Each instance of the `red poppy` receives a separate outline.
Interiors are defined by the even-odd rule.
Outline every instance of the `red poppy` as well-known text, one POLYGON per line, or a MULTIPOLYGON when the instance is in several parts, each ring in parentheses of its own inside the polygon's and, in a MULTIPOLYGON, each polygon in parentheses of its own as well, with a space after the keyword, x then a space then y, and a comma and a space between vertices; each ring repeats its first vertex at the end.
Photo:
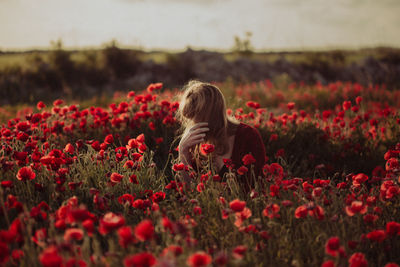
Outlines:
POLYGON ((321 266, 322 267, 335 267, 335 265, 334 261, 330 260, 328 260, 324 262, 323 263, 321 266))
POLYGON ((196 189, 199 193, 200 192, 204 191, 205 188, 204 183, 200 182, 196 187, 196 189))
POLYGON ((116 173, 112 173, 110 177, 111 182, 116 183, 122 182, 120 181, 122 180, 124 176, 120 174, 116 173))
POLYGON ((136 200, 132 203, 132 205, 133 207, 139 209, 143 209, 145 208, 144 201, 142 199, 138 199, 136 200))
POLYGON ((106 136, 104 140, 104 143, 109 144, 115 143, 114 142, 114 138, 112 134, 110 134, 106 136))
POLYGON ((117 232, 119 237, 119 243, 121 247, 125 248, 130 244, 135 242, 136 241, 133 235, 132 230, 130 226, 122 226, 124 227, 120 227, 117 232))
POLYGON ((386 223, 386 232, 387 234, 392 236, 400 234, 400 223, 398 223, 393 221, 386 223))
POLYGON ((357 253, 352 254, 348 261, 349 263, 349 267, 367 267, 368 265, 368 263, 366 259, 364 254, 359 252, 355 252, 357 253))
POLYGON ((209 144, 205 143, 207 144, 203 144, 200 146, 200 150, 202 154, 207 155, 211 153, 215 150, 215 148, 213 144, 209 144))
POLYGON ((67 241, 76 240, 78 241, 83 239, 83 233, 82 229, 78 228, 70 228, 66 230, 64 234, 64 240, 67 241))
POLYGON ((287 104, 287 108, 290 110, 294 109, 295 105, 295 103, 294 102, 290 102, 287 104))
POLYGON ((328 239, 325 245, 325 253, 334 257, 335 257, 338 255, 338 251, 340 247, 340 241, 339 237, 335 236, 328 239))
POLYGON ((279 218, 280 217, 279 212, 280 208, 279 205, 274 203, 274 204, 267 205, 267 206, 263 211, 262 215, 271 219, 275 218, 279 218))
POLYGON ((162 88, 163 87, 163 83, 153 83, 149 85, 148 84, 147 90, 146 88, 147 92, 151 93, 155 90, 158 90, 162 88))
POLYGON ((346 110, 350 109, 352 104, 351 105, 351 101, 344 101, 342 105, 343 109, 343 110, 347 111, 346 110))
POLYGON ((303 205, 296 208, 295 213, 295 217, 298 218, 305 218, 307 216, 308 212, 307 206, 303 205))
POLYGON ((177 163, 179 164, 174 164, 173 166, 173 170, 177 172, 186 169, 186 166, 182 163, 177 163))
POLYGON ((234 223, 235 226, 239 228, 245 220, 251 217, 252 215, 252 213, 250 209, 246 207, 240 212, 236 212, 235 215, 236 219, 234 223))
POLYGON ((194 214, 199 215, 203 214, 202 213, 202 210, 200 206, 195 206, 193 209, 194 214))
POLYGON ((7 181, 2 181, 1 184, 2 187, 5 188, 11 188, 13 186, 13 182, 10 180, 5 180, 7 181))
POLYGON ((46 105, 41 101, 40 100, 37 104, 37 109, 40 110, 46 107, 46 105))
POLYGON ((176 257, 182 254, 183 252, 183 250, 181 246, 171 245, 167 247, 163 249, 163 250, 161 254, 163 256, 167 256, 165 255, 171 254, 175 256, 176 257))
POLYGON ((128 204, 132 205, 134 201, 134 196, 130 194, 124 194, 118 198, 118 202, 123 205, 126 203, 130 203, 128 204))
POLYGON ((365 214, 367 211, 367 206, 361 201, 352 201, 351 205, 350 206, 346 206, 345 210, 348 216, 352 216, 356 214, 356 213, 365 214))
POLYGON ((244 166, 241 166, 241 167, 237 169, 237 173, 240 175, 243 175, 248 172, 248 168, 244 166))
POLYGON ((238 245, 240 246, 235 247, 232 252, 232 256, 237 259, 242 259, 247 250, 247 247, 242 245, 238 245))
POLYGON ((109 212, 105 214, 100 220, 99 232, 103 235, 104 235, 116 229, 117 229, 125 224, 125 220, 123 216, 120 216, 115 214, 111 212, 109 212))
POLYGON ((250 154, 246 154, 242 159, 244 165, 248 165, 252 164, 256 162, 255 158, 250 154))
POLYGON ((124 262, 124 266, 127 267, 148 267, 152 266, 156 264, 156 259, 151 253, 145 252, 141 252, 143 253, 139 253, 129 256, 125 257, 124 262))
POLYGON ((58 267, 62 266, 63 260, 63 258, 59 255, 56 247, 55 246, 51 246, 47 248, 40 254, 39 259, 41 263, 44 267, 58 267))
POLYGON ((384 230, 375 230, 373 231, 368 233, 366 237, 369 239, 373 241, 379 242, 379 243, 384 241, 386 238, 386 234, 384 230))
POLYGON ((206 266, 210 264, 211 264, 212 260, 211 256, 204 252, 200 252, 202 251, 192 254, 187 260, 187 264, 191 267, 199 267, 206 266))
POLYGON ((251 108, 257 109, 260 108, 260 104, 256 102, 252 101, 247 101, 246 103, 246 107, 247 106, 251 108))
POLYGON ((152 195, 151 199, 152 197, 153 202, 158 203, 164 200, 166 195, 165 194, 164 192, 156 192, 152 195))
POLYGON ((74 146, 71 144, 69 143, 65 146, 64 151, 65 151, 69 153, 69 154, 73 154, 75 150, 74 146))
POLYGON ((142 221, 135 227, 134 232, 137 239, 141 241, 145 241, 150 239, 153 237, 154 233, 154 227, 151 221, 147 219, 146 219, 142 221))
POLYGON ((83 229, 84 228, 87 232, 90 237, 94 231, 95 228, 93 220, 89 219, 88 219, 82 222, 83 229))
POLYGON ((368 176, 362 173, 360 173, 358 174, 353 176, 352 178, 353 182, 353 186, 358 187, 360 187, 364 182, 368 180, 368 176))
POLYGON ((232 201, 229 204, 230 208, 235 212, 239 212, 243 211, 244 207, 245 209, 246 203, 245 201, 241 201, 238 199, 236 199, 232 201))
POLYGON ((31 167, 22 167, 18 172, 16 177, 17 177, 18 180, 23 181, 32 180, 34 179, 36 175, 33 171, 31 167))

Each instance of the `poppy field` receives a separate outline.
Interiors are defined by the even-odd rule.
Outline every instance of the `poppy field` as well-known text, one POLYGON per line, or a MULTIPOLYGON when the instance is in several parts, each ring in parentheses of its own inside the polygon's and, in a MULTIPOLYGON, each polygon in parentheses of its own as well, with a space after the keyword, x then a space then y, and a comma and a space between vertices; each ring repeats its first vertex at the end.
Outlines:
MULTIPOLYGON (((61 98, 51 103, 40 103, 6 120, 0 127, 1 148, 0 153, 0 266, 250 266, 400 266, 400 91, 381 85, 362 86, 356 83, 339 82, 328 84, 274 84, 267 80, 262 82, 235 85, 228 82, 217 84, 226 97, 229 115, 258 129, 266 147, 266 161, 260 181, 250 192, 243 191, 237 180, 252 171, 252 155, 245 155, 242 166, 233 166, 226 160, 229 174, 221 178, 206 160, 198 172, 178 162, 179 121, 174 117, 179 105, 179 89, 167 89, 160 83, 151 84, 145 89, 117 95, 107 107, 93 106, 83 108, 77 103, 66 103, 61 98), (193 184, 182 183, 181 173, 186 167, 191 174, 193 184)), ((213 154, 212 144, 205 144, 207 154, 213 154)))

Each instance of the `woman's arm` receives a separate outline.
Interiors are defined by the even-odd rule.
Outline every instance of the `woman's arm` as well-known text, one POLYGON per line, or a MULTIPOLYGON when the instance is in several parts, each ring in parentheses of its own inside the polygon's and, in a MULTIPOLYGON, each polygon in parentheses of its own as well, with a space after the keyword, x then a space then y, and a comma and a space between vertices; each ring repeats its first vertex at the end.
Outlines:
MULTIPOLYGON (((186 132, 182 138, 179 144, 179 158, 180 162, 186 166, 191 165, 191 157, 190 148, 204 141, 205 132, 209 131, 208 124, 207 122, 201 122, 197 123, 186 132)), ((187 171, 183 169, 182 174, 185 182, 190 184, 191 179, 187 171)))

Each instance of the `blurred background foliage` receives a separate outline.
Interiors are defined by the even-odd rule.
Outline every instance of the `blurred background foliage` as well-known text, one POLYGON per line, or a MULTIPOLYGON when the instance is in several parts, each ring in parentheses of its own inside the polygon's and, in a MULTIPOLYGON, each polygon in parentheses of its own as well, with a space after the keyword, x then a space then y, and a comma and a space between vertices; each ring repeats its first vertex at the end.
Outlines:
POLYGON ((251 43, 251 32, 243 38, 236 36, 231 51, 223 52, 187 49, 183 52, 149 51, 121 48, 115 40, 105 45, 102 49, 80 50, 65 50, 61 40, 52 43, 52 47, 49 51, 0 52, 0 105, 9 105, 25 103, 33 104, 40 100, 48 102, 58 98, 82 100, 94 97, 108 97, 119 91, 140 90, 153 82, 162 81, 167 88, 175 88, 181 86, 190 79, 198 79, 217 82, 231 81, 235 83, 256 82, 268 79, 276 84, 296 82, 329 84, 338 80, 356 82, 366 86, 373 84, 385 84, 393 90, 400 87, 400 49, 383 47, 370 49, 297 52, 254 52, 251 43))

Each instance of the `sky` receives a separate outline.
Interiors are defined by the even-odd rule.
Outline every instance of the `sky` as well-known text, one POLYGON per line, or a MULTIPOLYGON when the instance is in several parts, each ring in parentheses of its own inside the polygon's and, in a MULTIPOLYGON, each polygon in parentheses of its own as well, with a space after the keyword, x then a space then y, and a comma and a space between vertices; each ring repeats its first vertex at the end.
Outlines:
POLYGON ((21 50, 50 47, 51 41, 62 40, 65 48, 76 48, 99 47, 116 40, 121 46, 138 47, 150 50, 161 49, 182 50, 187 48, 229 50, 234 46, 234 35, 244 39, 246 32, 252 32, 251 43, 256 50, 298 50, 334 48, 353 48, 383 46, 400 47, 400 0, 184 0, 0 0, 0 50, 21 50))

